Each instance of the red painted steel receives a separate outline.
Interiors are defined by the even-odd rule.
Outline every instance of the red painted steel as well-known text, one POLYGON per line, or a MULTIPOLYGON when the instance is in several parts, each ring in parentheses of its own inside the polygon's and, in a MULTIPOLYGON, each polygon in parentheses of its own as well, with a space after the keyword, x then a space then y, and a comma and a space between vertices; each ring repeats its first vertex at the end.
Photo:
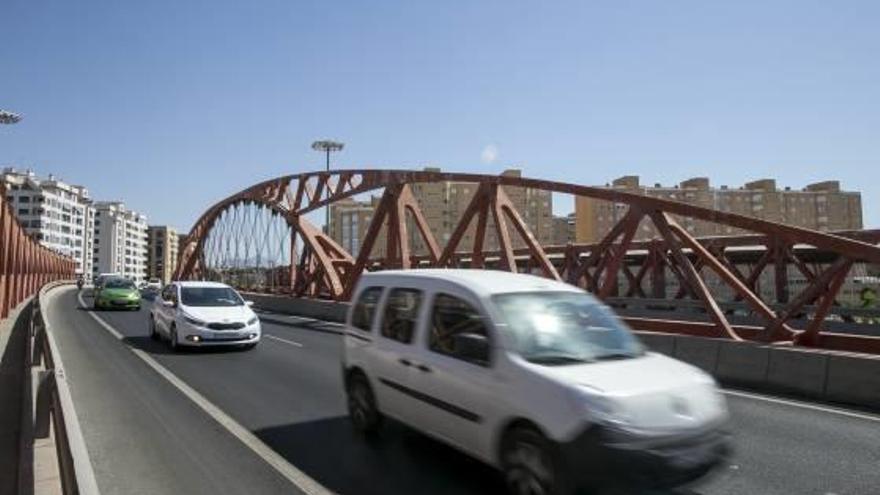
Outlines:
MULTIPOLYGON (((853 263, 880 263, 880 231, 822 232, 682 203, 609 189, 518 177, 398 170, 342 170, 285 176, 256 184, 213 205, 200 217, 181 247, 176 279, 207 278, 220 271, 206 260, 206 245, 221 217, 241 207, 257 206, 286 221, 291 240, 300 239, 301 253, 291 241, 287 264, 264 270, 271 289, 299 296, 347 300, 364 270, 424 267, 463 267, 527 271, 581 286, 603 298, 625 293, 628 297, 693 298, 702 302, 710 322, 698 324, 664 320, 631 320, 648 329, 726 338, 784 342, 839 349, 880 349, 875 339, 853 335, 829 334, 820 330, 853 263), (590 245, 541 246, 505 192, 504 187, 528 188, 610 201, 630 208, 627 214, 599 243, 590 245), (305 214, 356 195, 384 189, 356 258, 303 218, 305 214), (442 181, 476 183, 476 191, 442 250, 430 229, 409 186, 442 181), (763 328, 731 325, 706 280, 709 271, 740 300, 746 300, 756 316, 766 320, 763 328), (684 217, 749 231, 754 234, 696 239, 675 222, 684 217), (817 300, 821 301, 807 332, 792 330, 788 322, 817 300), (786 305, 778 314, 760 296, 759 284, 771 266, 775 303, 786 305), (642 222, 652 222, 659 237, 641 242, 633 239, 642 222), (797 292, 789 279, 791 270, 802 274, 807 284, 797 292), (411 243, 418 234, 428 254, 414 255, 411 243), (491 219, 498 249, 485 249, 491 219), (372 255, 382 234, 385 238, 384 255, 372 255), (511 232, 523 239, 525 247, 514 249, 511 232), (674 294, 668 291, 667 274, 677 283, 674 294), (751 256, 748 273, 740 268, 745 255, 751 256), (469 232, 474 236, 471 246, 463 246, 461 242, 469 232)), ((0 254, 17 256, 17 248, 2 244, 0 254)), ((237 242, 254 243, 253 234, 238 234, 237 242)))
POLYGON ((6 198, 6 189, 0 185, 0 318, 5 318, 13 308, 27 298, 35 294, 43 284, 53 281, 74 278, 75 264, 73 259, 61 255, 47 248, 28 235, 18 222, 6 198))

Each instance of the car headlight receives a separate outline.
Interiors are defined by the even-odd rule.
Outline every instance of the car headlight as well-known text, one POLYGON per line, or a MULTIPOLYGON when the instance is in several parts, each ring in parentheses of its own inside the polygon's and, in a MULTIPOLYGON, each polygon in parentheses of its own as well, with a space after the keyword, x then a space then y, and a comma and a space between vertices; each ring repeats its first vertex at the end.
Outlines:
POLYGON ((247 326, 250 326, 255 324, 258 322, 258 318, 259 317, 255 316, 254 317, 247 321, 247 326))
POLYGON ((203 321, 192 317, 188 315, 183 315, 183 319, 188 323, 192 325, 201 327, 206 326, 206 322, 203 321))

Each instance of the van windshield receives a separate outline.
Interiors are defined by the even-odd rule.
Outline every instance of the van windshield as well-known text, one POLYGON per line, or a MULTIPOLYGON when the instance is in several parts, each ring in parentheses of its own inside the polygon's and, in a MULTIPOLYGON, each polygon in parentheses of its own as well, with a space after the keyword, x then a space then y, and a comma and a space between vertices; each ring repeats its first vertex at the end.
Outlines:
POLYGON ((610 309, 587 294, 574 292, 502 293, 493 297, 493 302, 500 311, 506 323, 499 331, 507 333, 507 340, 512 342, 512 350, 530 362, 547 365, 565 365, 616 359, 636 358, 644 353, 642 345, 610 309))

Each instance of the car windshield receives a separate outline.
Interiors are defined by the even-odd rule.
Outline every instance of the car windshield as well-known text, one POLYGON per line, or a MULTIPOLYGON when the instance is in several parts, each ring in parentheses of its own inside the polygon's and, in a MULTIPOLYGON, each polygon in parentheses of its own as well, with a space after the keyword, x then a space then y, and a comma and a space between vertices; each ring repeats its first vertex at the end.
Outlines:
POLYGON ((130 280, 119 278, 114 278, 112 279, 108 279, 103 282, 103 287, 111 289, 136 289, 134 282, 130 280))
POLYGON ((182 303, 187 306, 239 306, 244 304, 243 300, 233 289, 226 287, 182 287, 181 294, 182 303))
POLYGON ((493 301, 504 317, 506 325, 501 325, 501 329, 512 343, 512 350, 530 362, 547 365, 557 365, 572 364, 637 357, 644 353, 642 345, 610 309, 586 294, 573 292, 505 293, 494 296, 493 301))

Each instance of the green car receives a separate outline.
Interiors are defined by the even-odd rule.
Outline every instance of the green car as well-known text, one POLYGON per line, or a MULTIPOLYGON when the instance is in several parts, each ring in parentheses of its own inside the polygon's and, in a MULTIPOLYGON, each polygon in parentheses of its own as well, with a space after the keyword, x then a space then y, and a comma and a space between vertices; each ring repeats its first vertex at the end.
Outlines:
POLYGON ((94 309, 128 309, 139 310, 141 305, 141 298, 140 293, 134 283, 130 280, 119 277, 114 277, 104 281, 100 288, 96 288, 94 299, 94 309))

